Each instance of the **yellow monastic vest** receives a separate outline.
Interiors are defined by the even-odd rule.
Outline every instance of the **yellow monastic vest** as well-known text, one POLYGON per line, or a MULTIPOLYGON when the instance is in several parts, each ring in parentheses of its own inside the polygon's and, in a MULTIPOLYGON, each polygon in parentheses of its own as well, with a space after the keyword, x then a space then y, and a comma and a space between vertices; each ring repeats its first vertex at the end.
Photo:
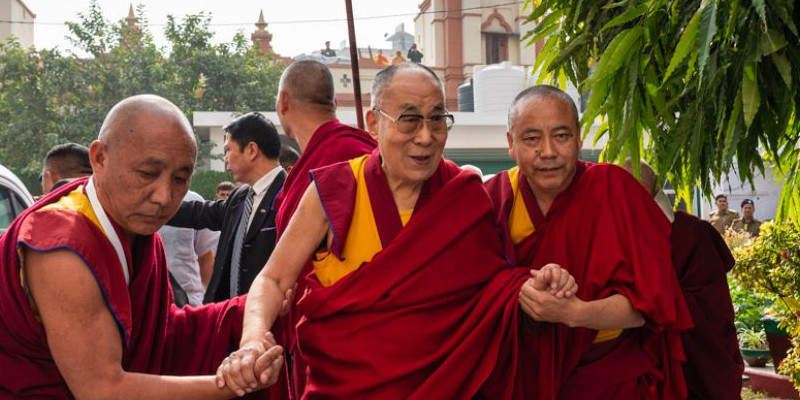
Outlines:
MULTIPOLYGON (((325 286, 330 286, 346 275, 358 269, 363 263, 370 262, 375 254, 382 250, 382 246, 368 192, 364 173, 368 154, 359 158, 354 159, 349 162, 356 180, 356 194, 353 214, 349 230, 346 237, 341 260, 328 251, 317 255, 317 260, 313 261, 314 270, 319 281, 325 286)), ((403 226, 407 223, 413 213, 413 209, 399 211, 403 226)))

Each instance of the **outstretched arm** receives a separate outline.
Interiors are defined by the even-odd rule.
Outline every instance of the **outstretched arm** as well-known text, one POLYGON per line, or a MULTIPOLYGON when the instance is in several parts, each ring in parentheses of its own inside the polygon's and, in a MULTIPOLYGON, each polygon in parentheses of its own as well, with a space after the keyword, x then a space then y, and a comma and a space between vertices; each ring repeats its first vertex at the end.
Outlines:
POLYGON ((260 372, 256 367, 257 358, 263 349, 263 338, 267 335, 279 314, 286 295, 292 289, 303 267, 311 257, 315 249, 328 233, 328 223, 315 185, 311 183, 306 191, 284 234, 280 239, 265 266, 260 272, 251 286, 246 303, 242 337, 239 350, 230 356, 232 367, 218 371, 218 384, 226 384, 236 390, 246 390, 253 387, 260 372))
MULTIPOLYGON (((70 391, 79 399, 104 399, 108 398, 127 399, 223 399, 235 397, 231 390, 216 387, 213 376, 180 377, 151 375, 127 372, 122 367, 122 342, 116 324, 103 298, 98 285, 86 264, 74 253, 68 250, 58 250, 42 252, 25 248, 23 270, 26 284, 34 301, 46 333, 48 345, 54 360, 70 391)), ((280 355, 279 351, 271 353, 273 361, 280 355)), ((278 378, 275 373, 268 383, 272 384, 278 378)))

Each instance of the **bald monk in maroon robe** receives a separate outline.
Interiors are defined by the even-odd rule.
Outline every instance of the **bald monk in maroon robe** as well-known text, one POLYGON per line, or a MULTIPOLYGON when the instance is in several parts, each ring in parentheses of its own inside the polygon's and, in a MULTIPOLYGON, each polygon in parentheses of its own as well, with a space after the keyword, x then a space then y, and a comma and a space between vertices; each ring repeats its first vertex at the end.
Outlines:
MULTIPOLYGON (((234 398, 238 393, 216 385, 212 374, 240 337, 244 298, 200 307, 179 309, 173 305, 164 250, 156 232, 175 211, 188 189, 197 152, 191 126, 177 106, 158 96, 144 95, 125 99, 111 110, 89 151, 94 175, 74 181, 44 197, 15 220, 0 240, 0 394, 0 398, 220 399, 234 398)), ((281 366, 281 349, 265 336, 260 344, 266 353, 267 373, 259 377, 255 390, 273 383, 281 366)))
MULTIPOLYGON (((741 398, 743 362, 738 343, 734 321, 735 317, 726 274, 733 268, 735 261, 719 232, 708 222, 681 211, 673 213, 671 205, 659 186, 656 174, 648 164, 640 162, 639 181, 657 202, 666 216, 672 221, 671 243, 673 264, 685 299, 695 326, 681 334, 687 361, 682 365, 689 395, 688 400, 735 400, 741 398)), ((624 166, 627 171, 634 173, 629 159, 624 166)))
MULTIPOLYGON (((516 97, 509 112, 509 153, 519 166, 500 173, 486 184, 495 204, 500 224, 508 224, 508 240, 518 266, 537 268, 546 263, 558 263, 573 275, 580 287, 575 297, 560 299, 545 296, 525 285, 520 293, 520 305, 533 319, 568 325, 575 332, 594 332, 589 338, 567 337, 573 347, 564 354, 561 369, 554 372, 565 377, 559 392, 558 399, 682 399, 687 395, 680 363, 684 358, 679 333, 692 325, 670 260, 669 223, 646 192, 629 174, 619 167, 578 161, 581 144, 577 110, 570 97, 557 88, 543 85, 527 89, 516 97)), ((519 357, 527 357, 523 349, 519 357)))
MULTIPOLYGON (((314 169, 344 161, 369 153, 376 147, 376 142, 368 133, 342 123, 337 119, 333 76, 324 64, 313 60, 294 61, 283 73, 279 85, 276 109, 282 128, 286 135, 297 142, 301 151, 301 155, 289 173, 282 189, 276 198, 273 207, 277 210, 276 221, 278 239, 283 234, 301 199, 311 181, 310 172, 314 169)), ((293 382, 293 398, 303 391, 305 366, 297 353, 294 328, 299 319, 294 301, 288 312, 274 328, 280 343, 286 346, 290 356, 286 366, 292 368, 293 382)), ((305 281, 301 279, 293 291, 302 295, 306 288, 305 281)), ((304 277, 312 268, 310 262, 301 273, 304 277)), ((283 380, 278 385, 284 385, 283 380)))

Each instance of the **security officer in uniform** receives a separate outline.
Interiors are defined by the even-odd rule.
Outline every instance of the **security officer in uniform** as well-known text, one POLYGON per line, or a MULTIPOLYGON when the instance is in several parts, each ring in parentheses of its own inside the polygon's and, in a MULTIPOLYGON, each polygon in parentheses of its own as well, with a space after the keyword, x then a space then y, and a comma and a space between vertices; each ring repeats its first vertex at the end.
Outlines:
POLYGON ((741 218, 735 220, 732 226, 732 229, 737 232, 746 232, 750 234, 750 236, 754 238, 759 236, 762 222, 754 218, 754 202, 750 199, 744 199, 741 204, 742 216, 741 218))
POLYGON ((734 221, 740 218, 738 212, 729 210, 727 196, 723 194, 720 194, 715 197, 715 202, 718 209, 717 211, 710 214, 710 222, 721 235, 724 235, 726 230, 732 226, 734 221))

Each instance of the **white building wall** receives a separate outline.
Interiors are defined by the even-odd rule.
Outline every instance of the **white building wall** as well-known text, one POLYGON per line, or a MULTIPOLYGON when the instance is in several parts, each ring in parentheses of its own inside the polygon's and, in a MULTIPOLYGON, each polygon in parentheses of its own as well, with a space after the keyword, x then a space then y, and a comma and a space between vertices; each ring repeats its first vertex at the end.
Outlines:
POLYGON ((15 36, 18 42, 25 48, 33 46, 34 42, 34 27, 33 22, 36 14, 32 14, 26 6, 19 0, 0 0, 0 20, 5 21, 12 21, 11 23, 5 22, 0 23, 0 40, 5 41, 8 36, 15 36))

